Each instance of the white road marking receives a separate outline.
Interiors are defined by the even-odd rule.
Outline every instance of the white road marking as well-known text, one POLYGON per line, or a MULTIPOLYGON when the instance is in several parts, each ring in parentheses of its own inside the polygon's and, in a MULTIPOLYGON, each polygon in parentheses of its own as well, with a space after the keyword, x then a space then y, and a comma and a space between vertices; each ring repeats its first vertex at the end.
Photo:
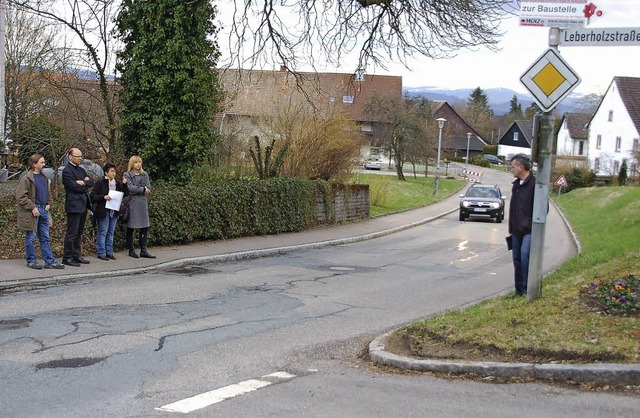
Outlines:
POLYGON ((458 251, 462 251, 466 249, 467 249, 466 245, 470 241, 466 240, 461 242, 458 245, 458 251))
POLYGON ((282 381, 293 379, 298 376, 283 371, 279 371, 263 376, 259 379, 251 379, 210 391, 163 406, 155 409, 161 411, 185 413, 189 413, 228 399, 260 389, 282 381), (261 380, 263 379, 272 379, 270 380, 261 380))

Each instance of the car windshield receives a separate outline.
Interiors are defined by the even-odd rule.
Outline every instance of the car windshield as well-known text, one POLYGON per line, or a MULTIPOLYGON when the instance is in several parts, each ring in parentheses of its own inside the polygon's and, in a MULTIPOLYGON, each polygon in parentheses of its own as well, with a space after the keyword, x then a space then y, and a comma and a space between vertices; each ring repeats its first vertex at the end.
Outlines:
POLYGON ((476 197, 495 198, 499 198, 497 190, 493 189, 485 188, 470 188, 467 194, 468 197, 476 197))

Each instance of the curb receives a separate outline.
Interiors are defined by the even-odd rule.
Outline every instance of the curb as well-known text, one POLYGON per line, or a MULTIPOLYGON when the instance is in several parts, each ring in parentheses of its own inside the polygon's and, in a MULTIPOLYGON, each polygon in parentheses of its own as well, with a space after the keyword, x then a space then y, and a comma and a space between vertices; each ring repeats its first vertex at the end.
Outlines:
POLYGON ((390 366, 405 370, 424 371, 459 374, 475 374, 486 377, 529 378, 544 380, 569 381, 573 382, 615 385, 640 385, 640 364, 615 364, 611 363, 595 364, 546 364, 524 363, 487 362, 477 361, 451 360, 418 359, 398 355, 385 351, 385 342, 397 329, 374 339, 369 345, 369 357, 375 364, 390 366))

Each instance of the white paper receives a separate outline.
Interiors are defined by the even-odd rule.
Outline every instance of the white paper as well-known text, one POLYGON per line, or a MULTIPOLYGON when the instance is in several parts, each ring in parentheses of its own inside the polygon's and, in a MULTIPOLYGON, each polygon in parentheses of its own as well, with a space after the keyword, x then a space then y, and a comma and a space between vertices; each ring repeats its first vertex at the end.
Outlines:
POLYGON ((105 208, 108 209, 118 211, 120 210, 120 206, 123 198, 124 193, 119 191, 114 190, 110 190, 108 195, 112 198, 111 199, 106 201, 105 208))

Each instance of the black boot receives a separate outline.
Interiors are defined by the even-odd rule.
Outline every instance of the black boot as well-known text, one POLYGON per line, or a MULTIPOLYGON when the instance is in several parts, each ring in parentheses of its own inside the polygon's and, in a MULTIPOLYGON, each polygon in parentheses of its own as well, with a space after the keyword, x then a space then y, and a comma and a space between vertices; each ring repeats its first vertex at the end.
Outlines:
POLYGON ((135 249, 133 243, 133 235, 134 229, 132 228, 127 228, 126 241, 127 248, 129 249, 129 256, 133 258, 139 258, 138 254, 135 251, 135 249))
POLYGON ((154 259, 157 257, 150 254, 147 249, 148 230, 149 229, 145 228, 144 229, 140 229, 140 246, 141 248, 140 257, 145 258, 154 259))

